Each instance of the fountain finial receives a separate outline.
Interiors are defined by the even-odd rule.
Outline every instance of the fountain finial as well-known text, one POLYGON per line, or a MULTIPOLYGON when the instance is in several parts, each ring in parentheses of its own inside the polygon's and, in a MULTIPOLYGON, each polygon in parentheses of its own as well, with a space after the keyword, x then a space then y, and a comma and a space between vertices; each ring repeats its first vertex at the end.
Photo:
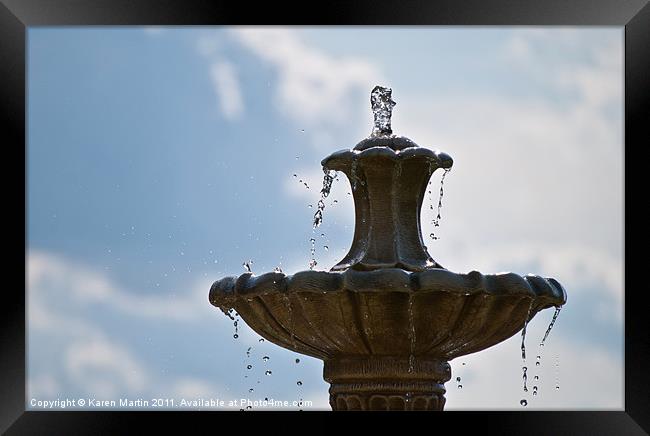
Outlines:
POLYGON ((372 133, 372 137, 381 136, 387 136, 392 134, 391 123, 392 109, 397 103, 391 99, 392 89, 377 85, 371 92, 371 105, 374 116, 374 125, 372 133))

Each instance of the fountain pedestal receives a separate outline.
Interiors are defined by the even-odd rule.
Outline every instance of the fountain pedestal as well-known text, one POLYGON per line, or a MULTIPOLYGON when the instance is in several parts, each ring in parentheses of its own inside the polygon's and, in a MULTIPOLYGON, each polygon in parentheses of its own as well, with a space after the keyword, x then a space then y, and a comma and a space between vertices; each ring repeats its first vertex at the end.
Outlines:
POLYGON ((444 395, 446 391, 444 385, 451 377, 450 365, 443 360, 406 358, 402 356, 372 356, 359 358, 337 358, 325 360, 323 378, 330 383, 330 403, 332 410, 443 410, 445 399, 444 395))

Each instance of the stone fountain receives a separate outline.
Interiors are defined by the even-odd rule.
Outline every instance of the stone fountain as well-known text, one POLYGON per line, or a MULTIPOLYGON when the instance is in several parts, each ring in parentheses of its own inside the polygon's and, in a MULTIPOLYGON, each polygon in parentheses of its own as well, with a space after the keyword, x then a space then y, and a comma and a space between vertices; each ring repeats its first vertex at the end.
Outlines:
POLYGON ((445 384, 451 377, 450 361, 457 357, 477 352, 504 341, 525 328, 527 322, 543 309, 563 306, 566 301, 566 292, 556 280, 535 275, 520 276, 513 273, 483 275, 475 270, 466 274, 451 272, 432 259, 423 242, 420 221, 420 211, 429 180, 437 169, 449 170, 454 162, 449 155, 418 146, 408 138, 392 135, 390 120, 394 104, 389 88, 376 87, 371 94, 375 123, 371 136, 361 141, 352 149, 335 152, 321 161, 326 174, 332 170, 344 173, 350 181, 355 205, 355 229, 352 245, 347 255, 329 271, 307 270, 289 276, 277 271, 255 276, 250 271, 238 277, 227 277, 213 283, 209 295, 210 303, 227 313, 234 309, 251 328, 264 338, 280 346, 324 361, 324 379, 330 383, 330 404, 333 410, 442 410, 445 403, 445 384))

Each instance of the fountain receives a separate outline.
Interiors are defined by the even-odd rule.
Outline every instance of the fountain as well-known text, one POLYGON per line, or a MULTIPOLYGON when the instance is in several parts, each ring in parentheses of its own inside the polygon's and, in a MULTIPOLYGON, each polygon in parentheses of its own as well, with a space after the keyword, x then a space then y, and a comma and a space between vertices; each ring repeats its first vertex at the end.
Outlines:
POLYGON ((438 168, 448 171, 454 163, 450 155, 420 147, 408 138, 393 135, 390 123, 393 102, 390 88, 375 87, 370 95, 375 123, 371 136, 361 141, 352 149, 335 152, 321 162, 327 176, 332 170, 344 173, 350 181, 355 207, 355 227, 352 245, 346 256, 329 271, 308 270, 289 275, 276 271, 256 276, 250 272, 216 281, 210 289, 209 301, 228 314, 234 309, 251 328, 264 338, 280 346, 324 361, 324 379, 330 383, 330 404, 333 410, 442 410, 445 403, 445 384, 451 377, 450 361, 457 357, 477 352, 499 343, 519 332, 541 310, 566 304, 566 292, 556 280, 535 275, 520 276, 513 273, 486 275, 474 271, 464 274, 451 272, 433 260, 423 242, 420 223, 420 211, 429 179, 438 168))

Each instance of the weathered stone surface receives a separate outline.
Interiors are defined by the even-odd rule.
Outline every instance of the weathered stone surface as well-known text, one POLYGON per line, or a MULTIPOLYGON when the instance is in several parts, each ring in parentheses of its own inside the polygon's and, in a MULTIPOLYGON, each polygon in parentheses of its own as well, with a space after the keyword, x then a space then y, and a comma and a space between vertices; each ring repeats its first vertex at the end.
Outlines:
POLYGON ((400 268, 410 271, 420 271, 430 268, 442 268, 428 253, 422 238, 420 220, 421 207, 431 175, 439 168, 450 169, 454 161, 447 154, 419 147, 408 138, 380 136, 366 139, 358 144, 353 150, 343 150, 334 153, 322 161, 323 168, 342 172, 349 178, 355 205, 355 230, 352 245, 347 255, 331 270, 344 270, 348 268, 360 270, 370 270, 386 268, 400 268))
POLYGON ((227 277, 214 283, 210 292, 210 302, 217 307, 236 310, 250 327, 270 341, 301 353, 324 359, 349 355, 410 355, 412 346, 410 332, 415 331, 413 355, 450 359, 487 348, 508 338, 522 329, 529 309, 531 317, 544 308, 563 305, 566 300, 565 290, 554 280, 531 275, 522 277, 513 273, 492 275, 483 275, 475 271, 468 274, 460 274, 441 269, 412 272, 393 268, 373 271, 348 270, 341 272, 303 271, 292 276, 281 273, 269 273, 257 276, 247 272, 238 278, 227 277))

